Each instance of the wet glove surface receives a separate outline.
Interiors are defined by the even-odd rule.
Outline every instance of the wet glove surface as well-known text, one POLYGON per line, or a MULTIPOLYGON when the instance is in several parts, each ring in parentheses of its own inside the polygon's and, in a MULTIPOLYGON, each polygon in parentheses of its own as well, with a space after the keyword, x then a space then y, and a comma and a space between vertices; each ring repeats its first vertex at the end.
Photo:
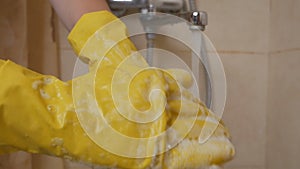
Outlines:
MULTIPOLYGON (((0 147, 3 147, 0 152, 6 152, 17 149, 35 153, 40 153, 52 155, 98 165, 122 168, 193 168, 206 167, 211 165, 220 164, 232 158, 234 151, 233 147, 228 138, 228 132, 219 119, 185 89, 188 83, 189 76, 179 76, 181 71, 146 69, 148 65, 138 53, 132 43, 126 38, 126 28, 121 22, 117 21, 110 27, 103 28, 104 24, 117 19, 108 12, 101 12, 84 15, 71 33, 69 39, 78 55, 90 64, 90 73, 68 82, 63 82, 54 77, 38 74, 13 63, 0 61, 0 75, 2 83, 0 85, 0 147), (112 131, 134 138, 150 138, 160 135, 159 139, 147 140, 132 144, 117 139, 112 131), (155 121, 139 124, 133 121, 143 119, 141 113, 136 117, 136 112, 148 110, 148 114, 160 112, 155 121), (206 143, 199 143, 199 136, 204 125, 213 130, 217 124, 217 129, 206 143), (116 149, 120 153, 128 152, 128 156, 140 156, 144 158, 132 158, 116 155, 116 149), (173 147, 172 144, 176 138, 185 138, 173 147), (186 133, 188 124, 193 124, 191 132, 186 133), (107 18, 102 22, 94 22, 100 18, 107 18), (111 131, 102 126, 111 126, 111 131), (161 92, 151 93, 152 90, 161 92), (113 145, 115 149, 108 149, 113 145), (170 131, 162 135, 166 130, 170 131), (163 153, 157 155, 157 151, 163 153), (166 104, 164 109, 160 108, 166 104), (91 27, 85 30, 84 27, 91 27)), ((152 119, 151 115, 145 118, 152 119)))

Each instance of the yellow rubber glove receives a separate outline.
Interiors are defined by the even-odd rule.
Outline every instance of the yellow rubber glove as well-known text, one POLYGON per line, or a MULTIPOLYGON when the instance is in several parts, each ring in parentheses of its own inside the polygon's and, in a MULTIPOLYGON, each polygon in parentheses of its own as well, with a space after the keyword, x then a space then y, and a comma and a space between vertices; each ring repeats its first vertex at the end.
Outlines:
MULTIPOLYGON (((120 168, 144 168, 157 166, 159 168, 195 168, 223 163, 231 158, 233 154, 233 148, 228 138, 226 129, 220 124, 214 134, 215 138, 210 140, 203 144, 198 144, 198 136, 206 121, 205 117, 218 121, 205 107, 196 101, 186 103, 196 108, 200 107, 199 116, 192 131, 183 141, 170 151, 152 158, 128 158, 116 155, 105 150, 94 142, 102 139, 117 147, 121 152, 132 151, 139 156, 138 145, 128 146, 128 143, 117 140, 109 133, 105 135, 92 135, 86 130, 99 128, 99 121, 89 113, 94 110, 89 105, 95 98, 105 118, 115 130, 125 135, 138 138, 146 138, 155 136, 166 130, 178 116, 178 110, 183 109, 185 117, 177 121, 184 126, 194 120, 189 115, 189 110, 179 104, 178 93, 178 87, 168 73, 155 70, 146 71, 132 81, 129 87, 129 98, 138 110, 147 110, 151 105, 148 100, 149 89, 158 89, 165 92, 167 96, 177 95, 172 99, 168 99, 169 108, 163 111, 156 121, 141 126, 128 121, 117 112, 117 108, 113 106, 112 96, 115 96, 109 87, 113 87, 114 80, 112 76, 116 70, 124 70, 118 66, 122 63, 127 72, 132 73, 147 65, 143 59, 138 55, 131 60, 123 60, 136 49, 126 37, 125 26, 118 22, 118 26, 99 36, 95 31, 116 18, 107 12, 101 12, 84 15, 70 34, 70 41, 77 53, 91 64, 91 73, 67 83, 60 81, 54 77, 41 75, 21 67, 11 62, 0 62, 0 75, 2 83, 0 85, 0 151, 5 152, 18 149, 34 153, 40 153, 63 157, 103 166, 112 166, 120 168), (96 92, 95 97, 84 96, 90 88, 83 86, 92 84, 88 81, 95 76, 96 92), (78 121, 91 123, 86 129, 83 124, 84 131, 78 121), (115 43, 114 48, 110 49, 105 48, 106 43, 115 43), (105 56, 107 57, 99 64, 99 56, 105 56), (75 108, 81 110, 77 119, 75 108), (147 79, 150 83, 142 83, 140 79, 147 79), (121 41, 113 41, 120 38, 125 38, 121 41), (75 100, 75 106, 72 100, 73 96, 75 100), (86 98, 92 100, 85 100, 80 98, 86 98), (106 21, 100 20, 107 17, 106 21), (168 90, 164 85, 168 84, 168 90)), ((173 135, 169 133, 159 141, 160 146, 149 141, 147 153, 151 154, 158 149, 164 149, 169 140, 173 135)), ((161 106, 154 100, 163 98, 159 95, 154 95, 150 103, 161 106)), ((186 133, 181 129, 175 127, 175 133, 184 137, 186 133)), ((119 71, 119 76, 126 75, 119 71)), ((192 99, 187 93, 187 100, 192 99)), ((118 91, 118 83, 114 88, 118 91)), ((120 102, 118 106, 125 106, 120 102)))
POLYGON ((82 129, 77 118, 72 100, 72 86, 71 82, 67 83, 60 81, 54 77, 39 74, 8 61, 1 66, 0 75, 2 83, 0 83, 0 141, 1 153, 5 153, 11 150, 22 150, 34 153, 41 153, 75 160, 87 163, 105 166, 117 166, 123 168, 146 168, 152 160, 151 158, 140 160, 132 158, 125 158, 110 153, 104 150, 92 141, 82 129))
MULTIPOLYGON (((199 116, 191 133, 187 138, 176 147, 170 151, 166 153, 166 157, 164 157, 164 168, 197 168, 201 166, 207 166, 215 164, 219 164, 232 158, 234 151, 233 147, 228 139, 229 135, 228 130, 219 123, 219 119, 212 114, 206 107, 194 98, 187 92, 187 97, 183 99, 174 97, 180 91, 171 85, 177 82, 168 82, 167 72, 162 72, 158 70, 158 74, 152 73, 152 78, 160 76, 159 80, 155 81, 156 83, 160 82, 168 86, 169 90, 165 91, 168 97, 168 104, 174 113, 178 113, 181 109, 186 114, 184 118, 179 118, 178 123, 175 127, 177 135, 183 138, 187 133, 182 128, 188 123, 192 123, 194 119, 191 113, 190 117, 188 113, 200 107, 199 116), (205 136, 210 134, 216 127, 217 129, 209 140, 204 144, 200 144, 201 140, 200 136, 205 136), (202 131, 204 124, 206 130, 202 131), (180 147, 184 145, 185 149, 180 147)), ((101 86, 108 86, 105 88, 111 88, 114 83, 112 75, 117 76, 116 79, 124 79, 124 83, 120 82, 120 91, 112 90, 120 94, 125 92, 127 86, 126 82, 135 82, 130 80, 137 72, 143 68, 148 66, 139 54, 134 53, 135 49, 126 36, 126 29, 124 25, 118 21, 116 21, 107 25, 103 28, 97 31, 83 46, 77 45, 76 41, 71 39, 74 48, 78 48, 78 55, 93 64, 98 65, 97 60, 101 60, 97 74, 96 82, 101 81, 101 86), (111 55, 106 53, 112 45, 118 51, 123 52, 116 52, 111 55), (119 76, 119 70, 124 71, 119 76), (106 46, 103 48, 99 49, 98 46, 106 46), (129 54, 134 56, 128 58, 129 54), (114 60, 113 64, 109 61, 114 60), (112 70, 110 73, 106 70, 112 70)), ((184 71, 169 71, 168 73, 175 75, 176 80, 181 82, 182 85, 188 87, 190 77, 185 74, 179 74, 184 71), (184 81, 183 79, 189 79, 184 81)), ((82 20, 83 23, 79 26, 78 32, 72 32, 79 36, 84 36, 80 30, 84 30, 84 27, 90 23, 86 21, 82 20), (83 28, 79 29, 81 25, 83 28)), ((172 124, 178 117, 173 114, 167 122, 172 124)), ((145 93, 151 84, 142 89, 141 94, 145 93)), ((141 87, 141 83, 135 87, 135 93, 141 87)), ((147 102, 143 102, 135 106, 147 105, 147 102)), ((175 133, 169 132, 165 137, 172 137, 170 135, 175 133)), ((147 79, 147 76, 141 76, 143 80, 147 79)), ((131 92, 129 96, 135 95, 131 92)), ((76 39, 85 39, 83 38, 73 38, 76 39)), ((99 90, 97 93, 101 95, 99 90)), ((110 104, 110 108, 114 104, 110 104)), ((168 114, 168 110, 164 113, 168 114)), ((167 124, 167 128, 171 125, 167 124)), ((113 93, 108 94, 113 96, 113 93)), ((168 144, 167 139, 165 144, 168 144)), ((100 105, 105 103, 99 103, 100 105)))

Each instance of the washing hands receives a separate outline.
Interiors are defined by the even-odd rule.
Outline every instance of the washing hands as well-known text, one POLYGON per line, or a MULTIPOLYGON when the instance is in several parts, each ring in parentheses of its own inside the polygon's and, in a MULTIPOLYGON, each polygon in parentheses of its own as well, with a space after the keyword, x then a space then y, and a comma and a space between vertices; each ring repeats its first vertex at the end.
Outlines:
POLYGON ((229 133, 220 120, 196 98, 187 90, 192 84, 192 79, 188 72, 178 69, 167 70, 151 68, 137 51, 126 35, 126 26, 109 12, 102 11, 84 15, 75 26, 69 36, 69 40, 74 50, 90 67, 89 73, 67 82, 63 82, 54 77, 39 74, 24 68, 9 61, 0 61, 0 75, 1 79, 0 90, 0 153, 5 153, 22 150, 34 153, 46 154, 94 165, 115 168, 168 168, 173 169, 190 168, 202 168, 220 165, 232 158, 234 154, 234 149, 229 139, 229 133), (210 134, 207 139, 199 138, 206 133, 210 134))

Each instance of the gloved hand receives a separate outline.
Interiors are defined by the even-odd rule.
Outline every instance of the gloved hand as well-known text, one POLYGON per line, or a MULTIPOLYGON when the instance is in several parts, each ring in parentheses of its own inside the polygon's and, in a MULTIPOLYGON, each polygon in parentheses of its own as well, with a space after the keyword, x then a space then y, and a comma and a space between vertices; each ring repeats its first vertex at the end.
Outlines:
POLYGON ((219 121, 208 109, 184 90, 188 83, 175 71, 147 70, 140 72, 138 76, 133 76, 142 68, 147 68, 147 64, 136 51, 131 42, 127 39, 125 26, 119 21, 114 22, 111 27, 102 28, 109 22, 117 19, 108 12, 100 12, 88 14, 82 17, 69 36, 71 42, 76 52, 90 64, 90 73, 66 83, 60 81, 54 77, 42 75, 21 67, 11 62, 0 62, 0 78, 4 82, 0 84, 0 145, 2 152, 19 149, 34 153, 40 153, 52 155, 104 166, 112 166, 120 168, 145 168, 149 167, 168 168, 197 168, 225 162, 233 156, 233 145, 229 142, 227 130, 220 123, 212 138, 203 144, 198 143, 200 132, 204 125, 211 125, 219 121), (117 133, 136 138, 151 138, 159 135, 173 126, 172 130, 159 138, 157 142, 148 139, 138 144, 132 144, 117 140, 113 132, 107 132, 107 126, 111 126, 117 133), (135 116, 136 112, 149 110, 148 114, 160 112, 155 121, 142 124, 137 124, 125 118, 130 118, 132 120, 150 119, 154 116, 140 115, 135 116), (168 149, 168 144, 181 137, 185 139, 168 152, 150 157, 158 151, 162 152, 168 149), (145 158, 129 158, 116 155, 115 151, 122 153, 128 152, 128 156, 140 155, 145 158), (196 121, 193 129, 186 137, 186 124, 196 121), (194 119, 194 114, 192 110, 196 110, 197 120, 194 119), (134 77, 129 85, 127 81, 134 77), (119 111, 128 110, 123 112, 120 116, 119 111), (110 124, 105 125, 103 119, 110 124), (167 103, 166 109, 161 108, 167 103), (132 107, 136 108, 132 113, 132 107), (133 107, 128 106, 129 102, 133 107), (174 74, 179 76, 170 76, 174 74))
MULTIPOLYGON (((192 168, 217 164, 230 159, 234 153, 233 147, 228 139, 229 135, 228 130, 218 123, 220 120, 188 92, 184 88, 188 88, 191 84, 191 79, 183 70, 171 70, 167 71, 161 70, 146 70, 148 66, 140 55, 136 53, 134 47, 126 36, 125 26, 120 21, 115 21, 98 30, 93 37, 89 38, 88 42, 79 50, 78 55, 86 60, 93 65, 98 65, 97 69, 96 86, 98 81, 102 84, 98 86, 106 86, 104 92, 108 88, 112 88, 112 92, 107 95, 108 97, 113 96, 115 102, 117 100, 123 101, 125 105, 129 105, 127 95, 131 96, 136 102, 135 107, 142 109, 147 109, 141 105, 149 105, 148 97, 150 89, 159 89, 164 91, 167 98, 167 107, 164 113, 168 116, 166 127, 161 128, 158 133, 166 130, 173 126, 172 130, 167 133, 164 141, 165 147, 160 149, 168 150, 168 144, 175 142, 171 139, 176 136, 177 139, 184 138, 187 133, 188 124, 195 124, 190 134, 176 147, 170 151, 164 154, 164 168, 192 168), (200 144, 201 140, 200 135, 205 136, 217 127, 211 139, 204 144, 200 144), (113 47, 117 52, 111 55, 108 51, 113 47), (134 89, 132 94, 125 89, 134 89), (99 50, 98 46, 104 46, 108 49, 103 48, 99 50), (132 79, 135 75, 135 79, 141 78, 136 82, 132 79), (198 117, 195 122, 195 112, 198 117), (179 148, 185 144, 185 149, 179 148), (179 117, 178 112, 184 114, 179 117), (206 131, 202 131, 204 124, 206 131), (101 60, 99 65, 96 61, 101 60), (143 70, 144 74, 138 72, 143 70), (126 83, 131 82, 131 86, 126 83), (111 60, 115 61, 112 64, 111 60), (114 93, 117 95, 115 98, 114 93)), ((119 104, 115 104, 116 108, 120 111, 125 110, 129 110, 127 116, 131 117, 130 112, 134 115, 137 114, 135 111, 119 104)), ((152 105, 161 105, 162 100, 161 96, 153 99, 152 105)), ((112 126, 120 132, 126 122, 117 124, 121 126, 112 126)), ((145 136, 146 131, 142 131, 140 135, 131 135, 128 133, 122 133, 134 137, 138 137, 145 136)), ((100 94, 99 101, 105 94, 100 91, 94 93, 100 94)), ((114 105, 110 103, 108 107, 111 111, 114 105)), ((157 120, 162 122, 166 119, 162 118, 157 120)), ((98 105, 104 105, 108 103, 107 101, 98 105)), ((117 117, 113 120, 120 121, 117 117)), ((139 131, 141 126, 136 126, 139 131)), ((82 35, 80 32, 75 34, 82 35)), ((147 138, 152 135, 146 135, 147 138)), ((156 114, 153 110, 152 114, 156 114)), ((85 26, 88 24, 81 24, 85 26)), ((76 47, 79 45, 72 45, 76 47)), ((100 138, 95 140, 102 140, 100 138)))

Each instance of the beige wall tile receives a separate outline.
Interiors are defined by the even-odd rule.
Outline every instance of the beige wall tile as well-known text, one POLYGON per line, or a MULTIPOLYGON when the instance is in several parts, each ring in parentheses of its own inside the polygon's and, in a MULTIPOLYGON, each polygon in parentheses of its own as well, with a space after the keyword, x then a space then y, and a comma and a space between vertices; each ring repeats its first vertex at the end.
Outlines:
POLYGON ((88 166, 88 165, 80 163, 81 162, 76 162, 68 160, 64 160, 64 169, 95 169, 95 167, 88 166))
POLYGON ((137 35, 130 37, 130 38, 138 50, 145 49, 147 47, 146 44, 146 40, 145 35, 137 35))
POLYGON ((54 168, 59 169, 64 169, 63 160, 60 158, 50 156, 46 155, 38 155, 34 154, 33 156, 32 154, 32 169, 50 169, 54 168))
POLYGON ((60 65, 61 75, 61 79, 65 81, 73 79, 73 78, 87 73, 88 71, 88 65, 82 62, 75 54, 73 50, 67 49, 68 50, 64 50, 60 51, 60 65))
MULTIPOLYGON (((187 46, 187 45, 182 42, 181 42, 178 40, 171 37, 165 36, 158 36, 156 42, 157 42, 157 46, 162 48, 165 49, 180 51, 189 51, 190 49, 191 48, 187 46)), ((179 32, 181 31, 179 30, 178 30, 179 32)))
POLYGON ((0 3, 0 59, 8 59, 13 61, 24 66, 28 66, 28 52, 27 48, 28 44, 27 37, 28 35, 26 31, 27 27, 27 22, 28 18, 26 14, 27 12, 27 2, 22 0, 11 1, 9 0, 1 0, 0 3))
POLYGON ((272 0, 271 7, 270 5, 271 10, 270 27, 270 43, 271 51, 275 51, 296 49, 300 50, 300 40, 299 36, 300 24, 300 1, 298 0, 284 0, 286 1, 278 0, 272 0))
POLYGON ((63 22, 59 21, 58 26, 59 41, 59 45, 62 50, 67 49, 71 49, 71 47, 67 39, 69 33, 68 31, 62 23, 63 22))
POLYGON ((268 48, 269 12, 269 0, 252 0, 248 1, 244 0, 243 1, 239 0, 208 0, 197 0, 198 9, 203 10, 208 12, 209 19, 207 28, 206 33, 215 45, 218 50, 233 51, 249 51, 254 52, 263 53, 267 52, 268 48))
POLYGON ((299 157, 300 151, 299 142, 300 144, 300 109, 299 105, 300 97, 300 51, 295 52, 287 52, 269 56, 270 63, 269 70, 270 78, 269 85, 270 83, 268 98, 269 102, 268 119, 267 123, 268 123, 267 155, 268 169, 280 169, 285 168, 294 169, 298 169, 300 165, 299 157))
MULTIPOLYGON (((179 52, 185 51, 189 51, 190 49, 190 47, 186 44, 178 40, 173 37, 170 36, 172 36, 171 32, 170 34, 162 35, 156 35, 154 42, 155 48, 165 49, 171 51, 181 51, 179 52)), ((147 42, 145 36, 146 35, 137 35, 139 36, 135 36, 131 37, 131 38, 138 49, 143 49, 147 47, 147 42)), ((184 24, 183 24, 182 26, 188 26, 184 24)), ((182 30, 178 30, 179 32, 182 30)), ((184 28, 187 29, 187 28, 188 27, 184 28)))
POLYGON ((77 58, 75 54, 72 50, 61 50, 60 53, 60 69, 61 75, 60 73, 60 78, 65 81, 68 80, 72 79, 74 67, 75 63, 77 58))
POLYGON ((227 79, 228 90, 227 101, 223 118, 230 130, 232 135, 232 139, 236 149, 236 156, 233 161, 229 162, 229 166, 264 166, 265 162, 265 142, 266 138, 265 135, 266 131, 267 93, 267 63, 268 65, 267 56, 261 55, 222 55, 221 57, 223 62, 227 79))
POLYGON ((50 74, 55 76, 59 76, 58 65, 58 61, 59 59, 57 55, 58 52, 56 40, 55 29, 56 28, 54 22, 55 19, 54 14, 48 1, 27 1, 26 7, 27 7, 27 37, 26 41, 31 42, 27 44, 28 56, 28 68, 35 71, 45 74, 50 74))

